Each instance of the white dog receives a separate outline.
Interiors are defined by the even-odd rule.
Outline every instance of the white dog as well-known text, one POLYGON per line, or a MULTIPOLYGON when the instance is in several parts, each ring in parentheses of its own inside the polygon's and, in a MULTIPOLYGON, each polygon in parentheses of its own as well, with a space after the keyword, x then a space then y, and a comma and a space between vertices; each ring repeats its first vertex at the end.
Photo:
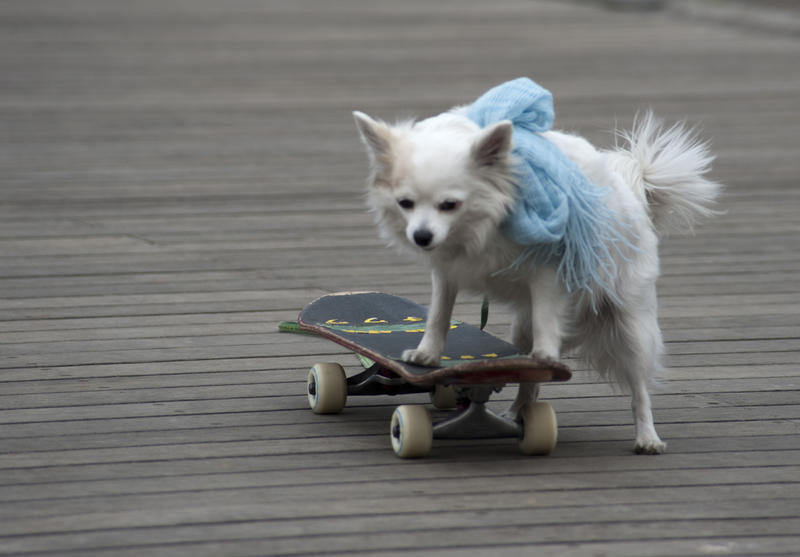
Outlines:
MULTIPOLYGON (((575 163, 589 182, 608 190, 604 200, 616 220, 623 223, 628 245, 611 249, 614 273, 605 293, 570 290, 560 278, 557 263, 535 265, 518 264, 525 247, 512 242, 501 228, 518 198, 511 121, 502 121, 482 129, 466 116, 464 107, 421 121, 387 125, 359 112, 353 113, 371 162, 368 198, 381 234, 392 243, 423 255, 432 268, 432 301, 425 331, 419 346, 402 354, 405 361, 436 366, 442 353, 457 293, 462 288, 483 293, 491 299, 510 304, 514 312, 511 339, 521 352, 555 360, 572 348, 596 370, 630 389, 636 427, 635 452, 650 454, 662 453, 666 447, 655 430, 647 381, 660 369, 663 343, 657 320, 656 280, 659 274, 658 235, 670 231, 688 232, 698 218, 715 213, 711 208, 721 186, 704 178, 712 160, 708 147, 680 124, 667 129, 650 113, 637 120, 631 132, 618 132, 627 145, 607 151, 598 150, 583 138, 554 131, 541 133, 575 163)), ((535 385, 522 384, 509 413, 515 418, 524 406, 535 401, 538 393, 535 385)))

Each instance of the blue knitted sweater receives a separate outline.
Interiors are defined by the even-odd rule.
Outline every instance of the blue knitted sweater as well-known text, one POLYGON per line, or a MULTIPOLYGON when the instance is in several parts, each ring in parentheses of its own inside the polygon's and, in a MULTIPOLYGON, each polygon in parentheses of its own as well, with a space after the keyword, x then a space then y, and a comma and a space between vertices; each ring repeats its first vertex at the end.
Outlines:
POLYGON ((619 223, 604 201, 608 190, 591 183, 578 168, 558 147, 540 134, 552 127, 554 119, 552 94, 528 78, 519 78, 500 85, 488 91, 467 108, 467 117, 483 128, 506 119, 513 123, 513 154, 518 162, 519 187, 517 203, 504 224, 504 232, 513 242, 528 247, 514 266, 557 262, 559 275, 569 291, 585 290, 595 303, 599 288, 615 298, 612 287, 617 268, 611 250, 620 253, 621 246, 633 247, 623 231, 625 226, 619 223))

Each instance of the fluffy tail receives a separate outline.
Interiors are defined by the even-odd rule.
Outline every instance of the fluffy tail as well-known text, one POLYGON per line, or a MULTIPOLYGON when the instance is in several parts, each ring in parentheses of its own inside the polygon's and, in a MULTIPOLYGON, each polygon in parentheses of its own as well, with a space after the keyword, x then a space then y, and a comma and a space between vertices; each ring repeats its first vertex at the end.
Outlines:
POLYGON ((714 158, 710 151, 708 143, 697 138, 694 132, 681 123, 665 128, 662 121, 649 111, 642 116, 636 116, 632 131, 620 131, 619 136, 627 144, 618 149, 622 169, 628 175, 629 181, 647 203, 653 224, 660 235, 671 232, 691 233, 696 222, 701 219, 718 213, 713 207, 722 188, 721 184, 708 180, 704 176, 710 169, 714 158))

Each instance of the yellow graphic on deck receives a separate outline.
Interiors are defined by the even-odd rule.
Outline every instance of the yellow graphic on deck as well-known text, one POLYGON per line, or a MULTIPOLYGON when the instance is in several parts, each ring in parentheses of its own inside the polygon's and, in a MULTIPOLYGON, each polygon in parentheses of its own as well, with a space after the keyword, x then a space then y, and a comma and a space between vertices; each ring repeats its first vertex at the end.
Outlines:
POLYGON ((451 360, 455 357, 460 360, 465 360, 488 359, 499 358, 499 355, 496 353, 488 353, 486 354, 482 354, 479 356, 471 355, 467 354, 458 356, 442 356, 441 359, 444 360, 451 360))
MULTIPOLYGON (((365 319, 362 324, 358 325, 352 324, 347 321, 334 318, 325 321, 326 328, 352 334, 390 334, 395 332, 410 333, 425 333, 424 325, 420 326, 425 321, 425 317, 413 316, 409 316, 404 318, 402 323, 391 323, 387 320, 376 317, 370 317, 365 319)), ((455 329, 461 324, 457 321, 451 321, 450 329, 455 329)))

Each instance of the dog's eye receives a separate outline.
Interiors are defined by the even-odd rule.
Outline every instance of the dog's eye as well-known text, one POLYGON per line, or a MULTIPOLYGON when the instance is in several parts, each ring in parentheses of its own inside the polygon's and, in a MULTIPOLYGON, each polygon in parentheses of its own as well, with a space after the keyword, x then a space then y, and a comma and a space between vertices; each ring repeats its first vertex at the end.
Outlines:
POLYGON ((447 200, 442 202, 438 205, 438 209, 443 212, 448 212, 456 210, 461 206, 462 202, 458 200, 447 200))
POLYGON ((400 207, 406 210, 410 210, 414 208, 415 204, 414 201, 411 200, 407 198, 402 198, 397 201, 400 207))

